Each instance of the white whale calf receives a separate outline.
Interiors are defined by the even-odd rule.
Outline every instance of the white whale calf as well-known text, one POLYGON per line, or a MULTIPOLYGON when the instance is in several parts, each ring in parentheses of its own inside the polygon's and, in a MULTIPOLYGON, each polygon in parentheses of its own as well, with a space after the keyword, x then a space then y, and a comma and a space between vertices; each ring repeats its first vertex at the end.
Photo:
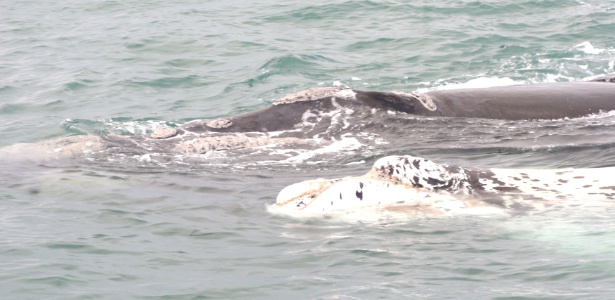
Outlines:
POLYGON ((374 210, 406 214, 414 214, 428 216, 449 216, 459 214, 485 214, 502 213, 506 214, 525 213, 550 208, 575 207, 615 201, 615 168, 575 169, 483 169, 465 168, 440 164, 419 157, 407 156, 388 156, 378 160, 367 174, 362 176, 337 179, 319 179, 305 181, 288 186, 280 192, 275 203, 267 207, 272 213, 297 217, 315 217, 352 215, 360 217, 361 213, 374 210))

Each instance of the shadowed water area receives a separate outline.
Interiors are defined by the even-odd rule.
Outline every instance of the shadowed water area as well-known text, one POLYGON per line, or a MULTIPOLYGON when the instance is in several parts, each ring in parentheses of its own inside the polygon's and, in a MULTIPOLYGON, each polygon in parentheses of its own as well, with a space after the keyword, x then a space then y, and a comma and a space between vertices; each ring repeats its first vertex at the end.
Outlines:
MULTIPOLYGON (((22 160, 31 154, 26 148, 15 157, 0 158, 0 293, 2 299, 275 299, 298 298, 337 299, 460 299, 548 299, 611 298, 615 284, 615 213, 603 206, 510 216, 381 219, 371 223, 321 219, 298 220, 270 214, 266 209, 283 187, 303 180, 365 174, 377 158, 389 155, 418 155, 440 163, 474 167, 520 168, 615 167, 615 114, 610 111, 579 118, 528 121, 422 117, 383 110, 355 109, 314 116, 308 123, 319 130, 286 134, 303 142, 271 144, 231 150, 219 149, 201 154, 151 151, 143 144, 62 160, 22 160)), ((42 143, 71 136, 112 136, 138 140, 164 127, 178 128, 192 120, 224 118, 260 109, 289 94, 314 87, 335 86, 378 91, 406 91, 574 81, 615 71, 615 8, 607 1, 412 1, 337 1, 275 4, 268 1, 207 1, 202 3, 150 1, 18 1, 0 2, 0 148, 20 143, 42 143)), ((246 136, 270 138, 272 133, 254 133, 246 136)))

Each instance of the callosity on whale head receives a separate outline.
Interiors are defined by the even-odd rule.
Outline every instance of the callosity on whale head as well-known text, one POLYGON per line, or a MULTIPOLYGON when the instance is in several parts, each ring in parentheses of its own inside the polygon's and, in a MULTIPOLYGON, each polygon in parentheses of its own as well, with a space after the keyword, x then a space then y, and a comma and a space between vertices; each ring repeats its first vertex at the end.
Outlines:
POLYGON ((376 209, 407 214, 432 215, 449 215, 472 206, 472 200, 469 194, 468 178, 463 170, 454 170, 425 159, 411 156, 390 156, 379 159, 366 175, 358 177, 347 177, 340 179, 323 179, 309 180, 291 185, 283 189, 279 194, 275 203, 268 208, 273 213, 297 217, 307 217, 332 216, 349 214, 376 209))

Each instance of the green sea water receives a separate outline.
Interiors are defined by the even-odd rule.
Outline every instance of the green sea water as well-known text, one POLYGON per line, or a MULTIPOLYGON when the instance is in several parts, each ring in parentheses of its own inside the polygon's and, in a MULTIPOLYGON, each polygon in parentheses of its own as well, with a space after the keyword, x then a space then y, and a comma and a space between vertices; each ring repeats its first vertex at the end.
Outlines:
MULTIPOLYGON (((0 161, 0 299, 213 299, 610 299, 615 291, 615 214, 607 208, 513 217, 419 219, 371 224, 283 218, 269 214, 265 208, 283 187, 302 180, 364 174, 376 158, 389 154, 416 154, 440 162, 476 166, 519 167, 602 167, 615 165, 615 116, 607 113, 593 118, 541 122, 421 121, 399 143, 389 140, 388 146, 348 147, 326 157, 302 154, 281 165, 269 157, 242 153, 243 159, 233 160, 233 153, 214 153, 198 164, 150 165, 137 160, 14 162, 7 156, 0 161)), ((158 124, 178 124, 191 120, 224 117, 264 107, 289 93, 317 86, 339 86, 384 91, 569 81, 615 72, 615 5, 611 1, 313 1, 304 3, 260 1, 15 1, 0 2, 0 147, 81 134, 109 134, 136 135, 148 132, 158 124)))

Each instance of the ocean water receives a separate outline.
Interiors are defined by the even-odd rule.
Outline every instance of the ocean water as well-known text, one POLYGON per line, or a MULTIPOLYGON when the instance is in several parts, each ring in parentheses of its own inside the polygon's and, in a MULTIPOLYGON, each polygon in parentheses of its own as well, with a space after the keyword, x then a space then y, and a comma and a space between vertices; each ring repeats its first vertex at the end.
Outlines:
MULTIPOLYGON (((382 122, 366 124, 359 134, 339 136, 328 146, 302 149, 247 149, 213 152, 192 161, 171 159, 162 163, 136 157, 109 156, 86 160, 15 161, 10 157, 0 158, 0 299, 402 299, 610 299, 615 291, 615 214, 607 207, 512 216, 386 219, 371 223, 322 219, 299 220, 272 215, 266 209, 283 187, 302 180, 364 174, 378 157, 394 154, 419 155, 438 162, 468 166, 526 168, 599 167, 615 166, 615 114, 607 112, 577 119, 510 121, 383 116, 382 122)), ((348 86, 356 89, 405 91, 578 80, 615 71, 615 6, 608 1, 587 0, 529 1, 314 1, 303 3, 260 1, 14 1, 0 2, 0 147, 21 143, 36 143, 73 135, 140 135, 164 125, 229 116, 265 107, 284 95, 316 86, 348 86)))

